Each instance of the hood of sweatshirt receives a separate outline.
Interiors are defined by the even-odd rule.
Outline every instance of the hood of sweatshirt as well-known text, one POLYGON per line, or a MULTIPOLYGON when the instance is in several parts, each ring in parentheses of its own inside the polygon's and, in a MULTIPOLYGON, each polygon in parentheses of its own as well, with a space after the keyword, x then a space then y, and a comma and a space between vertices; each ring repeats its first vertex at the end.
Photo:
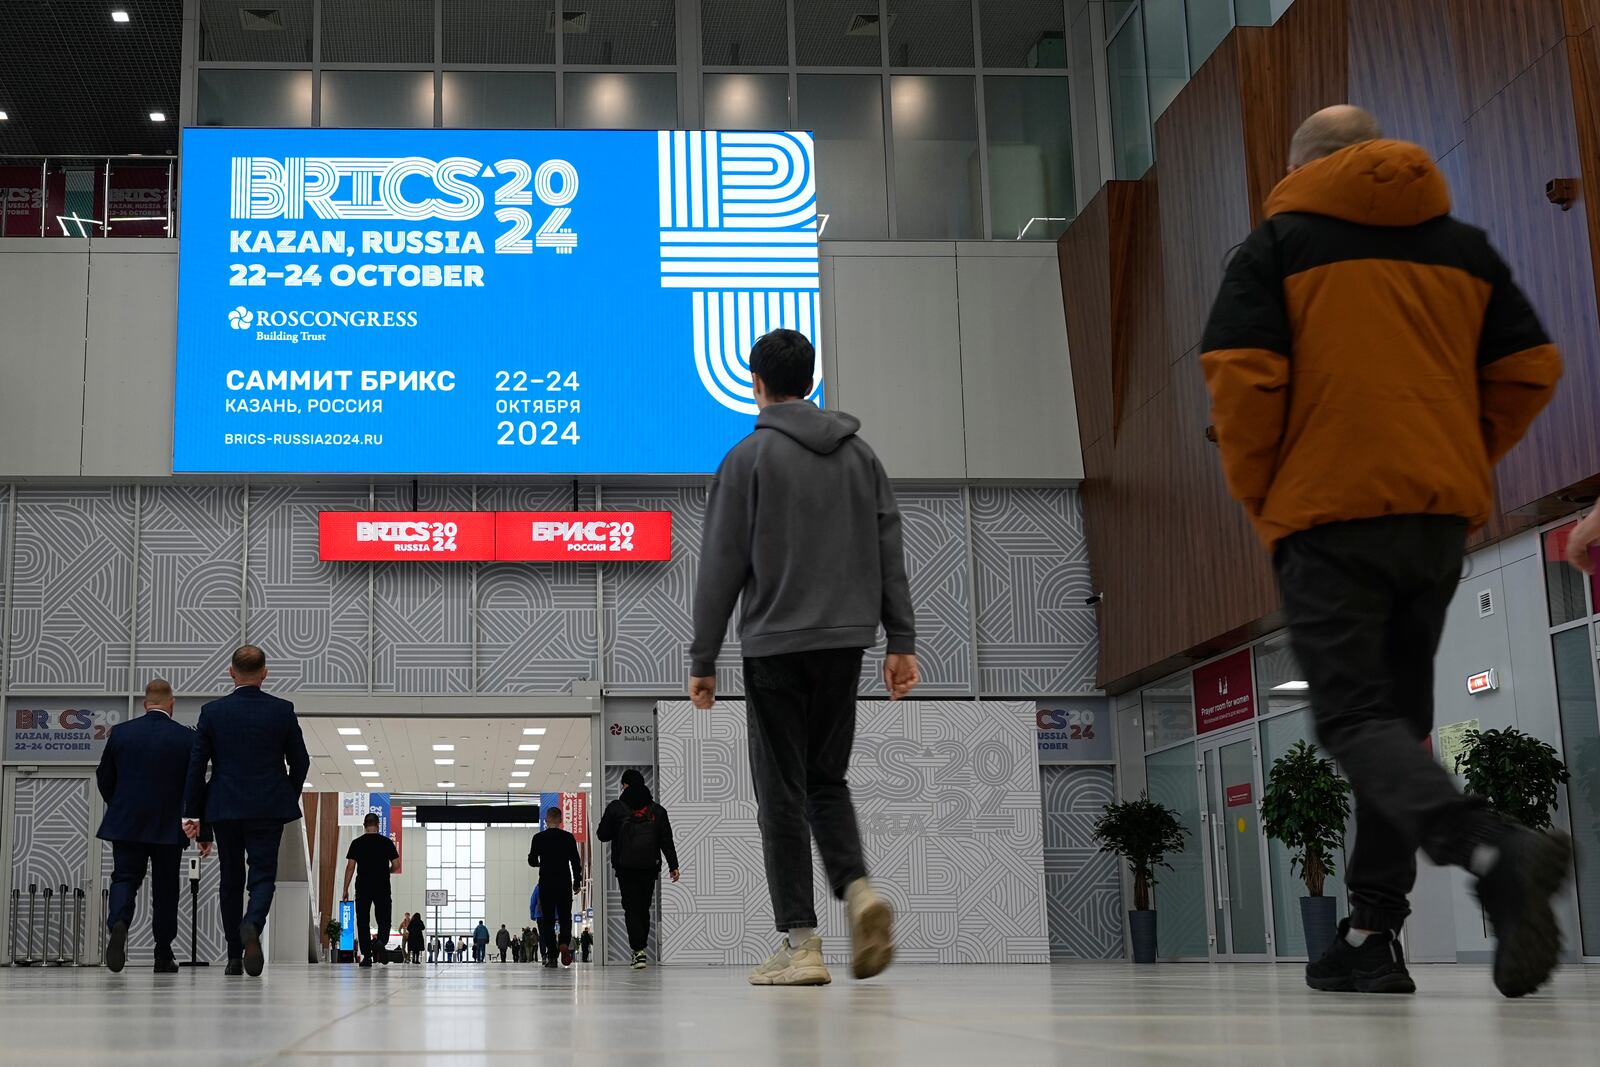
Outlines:
POLYGON ((635 783, 626 787, 620 795, 620 799, 630 811, 637 811, 653 803, 653 796, 648 787, 641 783, 635 783))
POLYGON ((1398 227, 1413 226, 1449 213, 1451 201, 1447 182, 1426 150, 1415 144, 1393 140, 1375 140, 1357 144, 1298 168, 1282 180, 1267 199, 1266 213, 1269 217, 1284 213, 1301 212, 1325 215, 1364 225, 1398 227))
POLYGON ((768 406, 762 410, 757 419, 757 429, 772 429, 784 434, 816 453, 826 455, 835 452, 842 443, 857 433, 861 425, 858 419, 842 412, 824 411, 808 401, 794 400, 768 406))

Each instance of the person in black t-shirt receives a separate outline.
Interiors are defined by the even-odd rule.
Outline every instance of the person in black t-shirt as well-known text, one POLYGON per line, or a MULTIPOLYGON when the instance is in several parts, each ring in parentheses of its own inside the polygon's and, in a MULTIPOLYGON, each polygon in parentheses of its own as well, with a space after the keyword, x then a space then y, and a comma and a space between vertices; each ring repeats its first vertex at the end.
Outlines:
POLYGON ((369 813, 364 820, 364 833, 352 842, 348 851, 342 898, 349 901, 352 876, 356 884, 356 918, 362 967, 371 967, 375 954, 388 965, 387 943, 392 919, 392 906, 390 878, 394 862, 400 857, 394 843, 379 831, 379 817, 374 813, 369 813), (372 909, 376 910, 378 937, 372 940, 369 921, 372 909))
POLYGON ((546 968, 555 968, 558 946, 562 966, 572 966, 572 904, 574 888, 582 884, 583 868, 575 837, 564 829, 561 807, 551 806, 546 813, 546 829, 532 837, 528 859, 529 866, 539 868, 540 930, 546 968))

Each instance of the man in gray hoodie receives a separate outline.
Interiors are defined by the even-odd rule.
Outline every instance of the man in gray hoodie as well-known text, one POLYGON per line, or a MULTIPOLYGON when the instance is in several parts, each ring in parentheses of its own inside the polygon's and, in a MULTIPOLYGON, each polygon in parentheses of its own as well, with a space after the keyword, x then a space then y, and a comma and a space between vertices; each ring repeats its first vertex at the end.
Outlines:
POLYGON ((893 959, 892 910, 868 881, 859 829, 846 775, 855 737, 856 701, 864 650, 875 643, 880 623, 888 635, 884 682, 893 700, 906 696, 920 681, 915 653, 915 625, 904 561, 900 513, 884 470, 871 448, 856 435, 861 423, 850 415, 823 411, 805 399, 813 392, 814 348, 800 332, 778 329, 757 340, 750 359, 759 414, 755 432, 731 449, 710 489, 695 600, 690 695, 696 707, 709 710, 716 699, 716 663, 736 601, 742 596, 741 633, 750 755, 767 876, 776 926, 786 936, 775 954, 750 976, 754 985, 819 985, 831 982, 816 929, 810 845, 814 836, 835 896, 845 901, 851 927, 853 972, 858 979, 880 974, 893 959))

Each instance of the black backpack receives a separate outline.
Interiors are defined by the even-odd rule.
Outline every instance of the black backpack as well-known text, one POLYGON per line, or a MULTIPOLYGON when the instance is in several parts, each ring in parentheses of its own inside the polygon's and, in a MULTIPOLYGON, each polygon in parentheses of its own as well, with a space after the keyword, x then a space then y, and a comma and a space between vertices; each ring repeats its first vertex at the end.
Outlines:
POLYGON ((659 868, 660 834, 654 803, 641 809, 629 812, 621 821, 614 846, 614 866, 624 870, 654 870, 659 868))

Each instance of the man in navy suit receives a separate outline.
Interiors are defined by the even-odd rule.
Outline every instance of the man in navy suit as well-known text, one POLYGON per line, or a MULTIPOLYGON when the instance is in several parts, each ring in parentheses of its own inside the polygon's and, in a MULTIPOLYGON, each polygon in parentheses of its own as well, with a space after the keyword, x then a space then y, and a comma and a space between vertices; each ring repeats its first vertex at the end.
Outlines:
POLYGON ((184 830, 192 838, 198 836, 202 819, 213 828, 220 861, 220 909, 228 950, 227 974, 259 976, 264 966, 261 937, 273 897, 283 825, 301 817, 300 794, 309 769, 309 759, 293 704, 261 691, 268 672, 264 652, 254 645, 243 645, 233 652, 229 673, 236 687, 232 693, 203 706, 189 763, 184 806, 184 830), (248 871, 249 907, 243 904, 248 871), (212 771, 209 787, 204 779, 208 765, 212 771))
MULTIPOLYGON (((186 774, 196 732, 173 720, 174 694, 169 682, 155 678, 145 686, 144 715, 112 728, 97 770, 97 785, 107 807, 97 836, 112 843, 113 871, 107 918, 109 933, 105 954, 106 966, 115 973, 124 970, 128 933, 135 914, 137 895, 148 865, 151 873, 152 924, 156 973, 176 973, 180 971, 171 946, 177 935, 181 854, 189 845, 181 820, 186 774)), ((202 834, 201 855, 211 853, 210 832, 202 834)))

